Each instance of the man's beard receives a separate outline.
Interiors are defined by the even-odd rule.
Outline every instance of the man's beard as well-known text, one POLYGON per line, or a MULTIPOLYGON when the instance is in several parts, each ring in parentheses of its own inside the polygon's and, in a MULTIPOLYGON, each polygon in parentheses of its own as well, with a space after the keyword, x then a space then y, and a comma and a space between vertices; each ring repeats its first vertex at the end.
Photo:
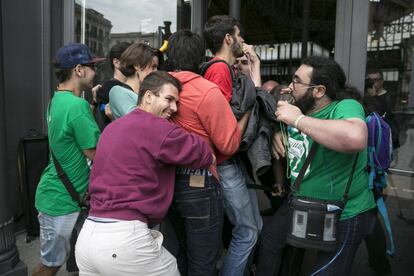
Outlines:
POLYGON ((235 39, 234 38, 234 42, 231 46, 231 51, 234 57, 237 58, 241 57, 245 54, 244 53, 241 46, 239 45, 235 39))
POLYGON ((296 100, 294 103, 297 107, 299 107, 303 114, 306 114, 315 107, 315 100, 313 97, 312 92, 313 88, 308 88, 302 98, 296 100))

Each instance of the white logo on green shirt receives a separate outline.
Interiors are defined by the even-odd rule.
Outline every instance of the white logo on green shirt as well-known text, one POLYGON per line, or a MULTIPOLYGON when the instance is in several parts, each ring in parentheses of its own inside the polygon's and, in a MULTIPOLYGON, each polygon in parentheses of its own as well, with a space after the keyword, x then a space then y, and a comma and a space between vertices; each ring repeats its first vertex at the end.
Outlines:
MULTIPOLYGON (((304 161, 309 152, 309 142, 308 137, 305 133, 300 133, 296 128, 290 128, 289 142, 288 157, 290 164, 291 171, 291 175, 296 178, 298 175, 304 161)), ((305 172, 305 176, 310 172, 310 165, 305 172)))

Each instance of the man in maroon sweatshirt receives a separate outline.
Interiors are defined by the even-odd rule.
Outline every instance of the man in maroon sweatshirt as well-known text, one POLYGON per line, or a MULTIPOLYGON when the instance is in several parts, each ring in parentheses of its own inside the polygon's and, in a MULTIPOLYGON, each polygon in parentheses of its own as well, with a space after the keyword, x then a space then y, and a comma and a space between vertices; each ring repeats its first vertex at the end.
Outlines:
POLYGON ((162 246, 163 237, 161 233, 150 229, 150 225, 158 224, 165 215, 171 203, 174 191, 175 169, 177 165, 196 169, 207 168, 216 161, 207 144, 196 135, 188 133, 179 127, 167 121, 176 111, 181 86, 178 80, 167 73, 158 71, 152 73, 145 78, 140 88, 137 109, 112 123, 104 130, 98 143, 97 150, 91 174, 89 187, 91 210, 80 234, 76 246, 76 259, 81 274, 96 275, 179 275, 175 258, 162 246))

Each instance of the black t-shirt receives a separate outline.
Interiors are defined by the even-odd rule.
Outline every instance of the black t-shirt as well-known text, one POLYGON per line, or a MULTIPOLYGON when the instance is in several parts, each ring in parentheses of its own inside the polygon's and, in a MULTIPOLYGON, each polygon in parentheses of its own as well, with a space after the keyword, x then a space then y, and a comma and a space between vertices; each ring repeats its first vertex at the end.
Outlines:
POLYGON ((118 85, 132 90, 130 86, 124 83, 123 83, 116 79, 111 79, 103 83, 102 88, 98 91, 97 96, 96 94, 98 104, 107 104, 109 101, 109 93, 112 87, 118 85))
POLYGON ((110 79, 102 84, 102 88, 97 91, 96 99, 97 103, 97 107, 95 108, 94 115, 96 121, 98 125, 101 130, 102 131, 111 121, 105 114, 105 105, 109 103, 109 93, 112 87, 118 85, 132 90, 132 88, 128 85, 119 81, 120 80, 114 79, 110 79))
POLYGON ((392 113, 392 109, 391 104, 390 97, 389 93, 386 93, 379 96, 365 96, 364 99, 364 103, 365 107, 369 113, 373 112, 377 112, 380 116, 387 116, 387 115, 392 113))

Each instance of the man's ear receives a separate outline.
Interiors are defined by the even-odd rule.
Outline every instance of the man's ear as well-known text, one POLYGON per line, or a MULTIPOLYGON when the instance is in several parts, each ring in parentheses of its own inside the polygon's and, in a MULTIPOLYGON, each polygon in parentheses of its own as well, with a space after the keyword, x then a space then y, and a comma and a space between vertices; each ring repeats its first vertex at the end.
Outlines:
POLYGON ((118 58, 114 58, 112 62, 114 67, 115 68, 119 69, 120 65, 120 62, 118 58))
POLYGON ((233 37, 228 33, 226 33, 224 40, 224 41, 227 45, 231 45, 233 42, 233 37))
POLYGON ((143 101, 144 100, 146 104, 150 105, 152 102, 153 93, 149 90, 148 90, 144 93, 144 97, 143 101))
POLYGON ((326 87, 324 85, 320 85, 316 87, 315 87, 313 91, 314 97, 318 99, 319 99, 325 96, 326 92, 326 87))
POLYGON ((82 66, 78 64, 74 69, 74 71, 77 77, 82 77, 82 75, 81 70, 82 66))

